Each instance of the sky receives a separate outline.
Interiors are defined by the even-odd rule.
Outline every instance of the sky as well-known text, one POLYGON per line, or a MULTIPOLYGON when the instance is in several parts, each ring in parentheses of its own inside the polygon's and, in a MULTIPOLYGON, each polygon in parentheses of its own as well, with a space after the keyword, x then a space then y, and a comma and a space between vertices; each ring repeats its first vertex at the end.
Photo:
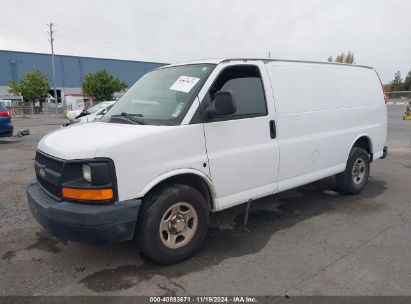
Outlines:
POLYGON ((344 51, 354 51, 356 64, 373 66, 379 73, 384 83, 392 80, 396 71, 400 70, 404 78, 411 69, 411 0, 217 0, 58 0, 0 0, 2 15, 0 19, 0 50, 13 50, 39 52, 50 52, 46 23, 55 23, 55 52, 59 54, 172 63, 206 58, 243 57, 274 58, 319 61, 326 61, 330 54, 334 56, 344 51))

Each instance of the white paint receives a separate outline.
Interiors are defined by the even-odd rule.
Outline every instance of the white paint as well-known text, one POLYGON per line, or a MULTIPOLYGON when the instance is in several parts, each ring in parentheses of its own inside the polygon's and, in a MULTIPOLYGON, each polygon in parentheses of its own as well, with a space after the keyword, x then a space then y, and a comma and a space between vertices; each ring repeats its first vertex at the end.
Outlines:
POLYGON ((63 128, 47 135, 40 141, 38 148, 48 154, 64 159, 77 159, 99 157, 110 157, 115 163, 120 201, 142 197, 158 183, 172 176, 183 174, 193 174, 202 178, 210 188, 215 202, 214 210, 221 210, 260 197, 306 184, 343 171, 352 145, 358 138, 365 136, 371 140, 374 159, 382 157, 387 134, 387 115, 380 83, 375 71, 369 68, 340 65, 273 61, 266 63, 259 60, 231 60, 219 62, 193 102, 181 125, 170 126, 134 125, 96 122, 63 128), (189 123, 216 77, 226 67, 239 64, 253 64, 260 68, 268 106, 268 116, 194 124, 189 123), (270 139, 269 120, 275 120, 277 128, 277 139, 270 139))
POLYGON ((350 150, 355 141, 361 136, 366 136, 371 139, 373 151, 378 156, 383 150, 387 134, 387 117, 382 90, 377 74, 372 69, 353 66, 286 62, 273 62, 266 65, 271 79, 277 109, 278 135, 278 140, 280 148, 279 183, 279 192, 324 177, 338 173, 344 170, 346 161, 350 150), (320 156, 314 163, 312 157, 314 151, 318 151, 320 156))

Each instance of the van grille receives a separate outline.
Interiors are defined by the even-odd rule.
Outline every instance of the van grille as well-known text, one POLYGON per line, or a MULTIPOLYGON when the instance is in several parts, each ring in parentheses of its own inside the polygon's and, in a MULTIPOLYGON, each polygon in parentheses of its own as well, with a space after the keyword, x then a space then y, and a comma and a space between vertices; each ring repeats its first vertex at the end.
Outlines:
POLYGON ((42 165, 55 172, 59 174, 61 174, 63 170, 63 162, 59 161, 55 159, 45 155, 37 151, 36 154, 35 160, 42 165))
POLYGON ((60 187, 49 182, 43 179, 42 177, 37 174, 36 173, 36 177, 38 182, 50 195, 55 197, 56 198, 60 199, 61 197, 60 187))

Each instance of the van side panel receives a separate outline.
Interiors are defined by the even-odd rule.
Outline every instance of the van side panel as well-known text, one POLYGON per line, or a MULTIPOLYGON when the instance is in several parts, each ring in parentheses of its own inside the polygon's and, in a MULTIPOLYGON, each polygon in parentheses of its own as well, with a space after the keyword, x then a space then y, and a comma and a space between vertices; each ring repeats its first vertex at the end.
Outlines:
POLYGON ((376 152, 382 151, 386 137, 386 109, 382 92, 376 73, 370 69, 335 65, 283 62, 271 62, 267 64, 277 111, 278 139, 280 151, 279 179, 278 190, 282 191, 314 181, 343 171, 352 145, 359 136, 365 136, 369 137, 376 152))
POLYGON ((362 68, 353 68, 345 66, 338 66, 334 68, 337 80, 339 100, 342 108, 354 108, 363 106, 384 105, 385 103, 380 82, 374 70, 362 68))
MULTIPOLYGON (((379 78, 375 71, 371 69, 358 68, 356 69, 344 66, 338 66, 335 71, 339 98, 341 108, 350 109, 349 115, 359 115, 364 111, 368 111, 365 118, 361 118, 367 123, 363 123, 364 127, 369 126, 364 132, 367 132, 372 141, 372 152, 374 155, 374 159, 379 159, 382 155, 384 147, 387 141, 387 111, 381 83, 379 78)), ((357 124, 361 127, 361 121, 357 124)), ((360 119, 361 115, 356 118, 360 119)))

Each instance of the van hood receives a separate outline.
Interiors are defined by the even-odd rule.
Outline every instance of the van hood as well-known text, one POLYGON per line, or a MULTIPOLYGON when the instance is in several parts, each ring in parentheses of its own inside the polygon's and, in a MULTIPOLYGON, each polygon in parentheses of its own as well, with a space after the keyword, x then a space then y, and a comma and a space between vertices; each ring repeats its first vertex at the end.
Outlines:
POLYGON ((55 130, 42 138, 38 145, 38 149, 45 153, 58 158, 66 160, 94 158, 98 149, 103 149, 111 146, 115 146, 131 140, 134 140, 155 134, 165 132, 171 128, 168 126, 137 125, 98 122, 90 122, 92 123, 76 124, 55 130))

